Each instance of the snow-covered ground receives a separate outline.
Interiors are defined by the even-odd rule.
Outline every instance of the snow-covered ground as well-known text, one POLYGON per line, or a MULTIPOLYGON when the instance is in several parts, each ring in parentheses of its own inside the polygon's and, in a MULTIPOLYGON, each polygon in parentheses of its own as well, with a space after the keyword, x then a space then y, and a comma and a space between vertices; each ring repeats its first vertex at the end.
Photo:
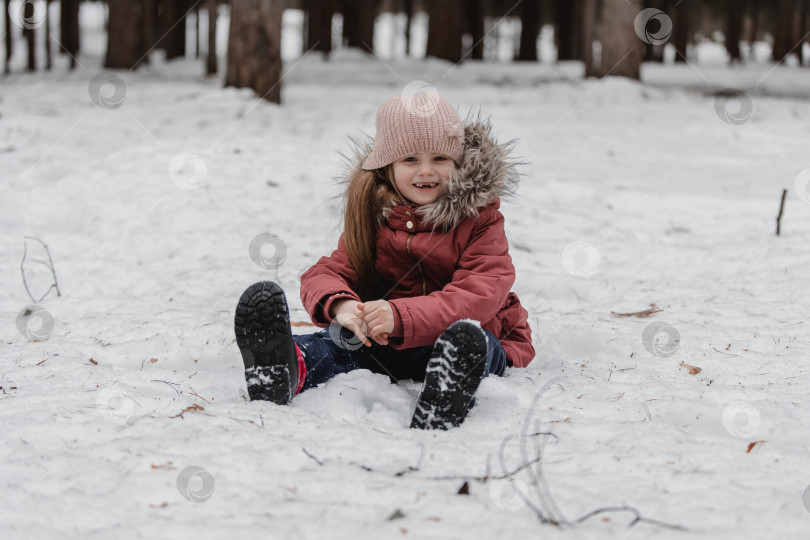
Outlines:
MULTIPOLYGON (((0 535, 4 538, 526 538, 808 538, 810 517, 801 497, 810 483, 808 292, 810 201, 802 172, 810 168, 810 70, 760 62, 727 69, 716 46, 707 43, 694 66, 645 66, 642 84, 622 79, 582 80, 578 64, 506 65, 387 59, 340 51, 327 63, 313 56, 288 60, 281 107, 258 100, 249 90, 222 89, 219 79, 201 79, 198 61, 156 62, 137 72, 118 71, 124 102, 104 109, 90 83, 101 71, 102 38, 90 36, 76 73, 67 73, 61 57, 52 73, 16 74, 0 80, 0 464, 0 535), (515 288, 530 314, 538 355, 530 366, 484 381, 467 423, 452 432, 428 433, 406 429, 419 386, 359 370, 299 395, 289 407, 246 401, 241 361, 231 333, 235 303, 243 289, 257 280, 277 279, 287 291, 295 322, 309 322, 298 296, 298 275, 335 246, 339 231, 339 192, 334 183, 351 134, 373 133, 376 105, 417 79, 431 83, 464 112, 481 107, 503 140, 517 138, 516 153, 526 162, 519 197, 502 207, 518 276, 515 288), (52 315, 53 331, 42 341, 27 340, 18 329, 19 313, 30 304, 20 273, 24 236, 38 237, 49 245, 62 295, 50 292, 28 330, 52 315), (265 232, 281 238, 287 250, 282 264, 262 269, 248 254, 252 239, 265 232), (685 533, 619 512, 602 513, 576 526, 541 525, 533 508, 570 522, 600 507, 632 506, 645 518, 688 528, 685 533), (725 86, 748 92, 727 103, 711 94, 725 86), (788 192, 780 237, 774 233, 782 188, 788 192), (648 309, 653 302, 661 311, 644 319, 613 316, 648 309), (535 461, 543 447, 542 475, 535 461)), ((26 274, 34 296, 49 288, 40 245, 29 239, 26 274)))

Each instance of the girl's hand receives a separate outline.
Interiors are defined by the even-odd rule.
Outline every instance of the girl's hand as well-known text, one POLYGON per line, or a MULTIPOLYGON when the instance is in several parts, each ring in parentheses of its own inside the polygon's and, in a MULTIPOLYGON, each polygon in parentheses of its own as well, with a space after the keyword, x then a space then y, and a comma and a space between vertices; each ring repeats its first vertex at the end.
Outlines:
POLYGON ((367 328, 366 334, 379 344, 383 345, 387 345, 390 334, 394 328, 394 318, 392 306, 385 300, 376 300, 357 304, 357 308, 361 313, 361 317, 367 328))
POLYGON ((333 312, 333 320, 343 327, 353 332, 358 339, 365 345, 370 347, 373 343, 368 339, 367 324, 363 321, 361 312, 358 308, 359 302, 351 299, 341 299, 333 303, 330 311, 333 312))

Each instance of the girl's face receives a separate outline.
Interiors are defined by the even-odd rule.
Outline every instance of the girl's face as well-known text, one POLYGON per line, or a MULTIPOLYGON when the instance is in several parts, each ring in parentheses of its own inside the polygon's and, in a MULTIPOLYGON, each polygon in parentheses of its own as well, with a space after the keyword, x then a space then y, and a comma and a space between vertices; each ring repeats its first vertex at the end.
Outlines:
POLYGON ((446 191, 448 179, 456 167, 453 159, 443 154, 427 152, 421 152, 406 155, 393 163, 394 183, 401 194, 417 206, 433 203, 446 191))

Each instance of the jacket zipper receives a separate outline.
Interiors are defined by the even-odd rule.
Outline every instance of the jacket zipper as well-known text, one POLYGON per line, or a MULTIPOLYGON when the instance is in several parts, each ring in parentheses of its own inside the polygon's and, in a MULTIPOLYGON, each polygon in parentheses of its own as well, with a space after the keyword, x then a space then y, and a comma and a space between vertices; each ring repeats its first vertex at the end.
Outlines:
MULTIPOLYGON (((417 267, 419 271, 421 277, 422 289, 422 294, 426 296, 427 295, 426 288, 426 282, 423 270, 421 264, 421 262, 417 262, 417 267)), ((410 245, 413 234, 409 234, 406 243, 406 249, 408 253, 411 257, 414 257, 413 253, 412 253, 410 245)))

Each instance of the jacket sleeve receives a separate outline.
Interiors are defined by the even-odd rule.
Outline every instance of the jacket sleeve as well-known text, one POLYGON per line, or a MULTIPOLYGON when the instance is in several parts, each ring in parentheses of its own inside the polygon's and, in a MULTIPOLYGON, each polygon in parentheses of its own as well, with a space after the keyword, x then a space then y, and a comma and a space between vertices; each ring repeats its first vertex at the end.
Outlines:
POLYGON ((484 323, 494 318, 504 303, 515 280, 515 270, 509 253, 502 214, 494 208, 488 207, 479 214, 478 221, 473 227, 469 241, 462 253, 451 281, 440 290, 427 295, 390 300, 402 320, 402 337, 391 337, 389 343, 397 349, 431 345, 446 328, 459 319, 472 319, 484 323))
POLYGON ((343 235, 339 237, 337 249, 329 256, 321 258, 301 276, 300 294, 303 306, 317 327, 326 327, 331 323, 332 319, 329 314, 330 307, 335 300, 342 298, 350 298, 360 302, 360 298, 355 291, 357 276, 349 261, 343 242, 343 235))

